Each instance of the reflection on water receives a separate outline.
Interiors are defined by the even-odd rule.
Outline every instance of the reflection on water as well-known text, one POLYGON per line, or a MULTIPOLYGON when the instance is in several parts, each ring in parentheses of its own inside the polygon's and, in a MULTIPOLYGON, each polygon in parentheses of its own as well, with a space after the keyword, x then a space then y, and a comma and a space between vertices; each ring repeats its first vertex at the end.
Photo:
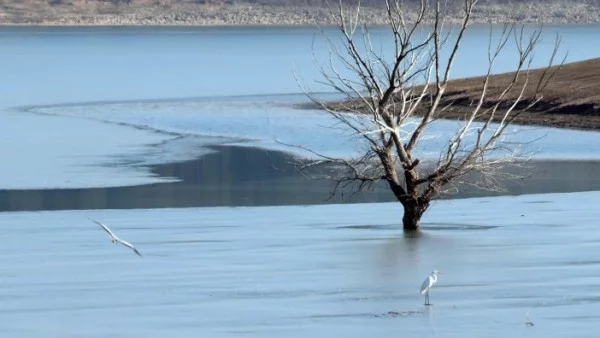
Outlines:
MULTIPOLYGON (((13 190, 0 190, 0 211, 35 210, 158 208, 171 207, 293 205, 358 202, 379 202, 394 201, 393 197, 382 184, 373 191, 357 196, 330 198, 331 182, 306 178, 296 172, 289 155, 279 152, 239 146, 214 146, 216 152, 192 161, 152 166, 152 172, 158 176, 179 178, 181 182, 112 188, 13 190)), ((533 163, 533 167, 527 170, 529 177, 523 180, 504 182, 509 194, 568 192, 600 190, 600 180, 595 173, 600 172, 600 161, 541 161, 533 163)), ((449 198, 487 196, 500 194, 467 188, 463 188, 461 192, 449 198)))
MULTIPOLYGON (((103 209, 209 206, 238 206, 306 204, 323 203, 328 197, 329 189, 328 182, 315 181, 302 177, 296 173, 289 156, 282 153, 242 147, 214 147, 219 151, 196 160, 170 164, 163 164, 152 167, 152 172, 157 175, 178 178, 182 181, 173 183, 111 188, 62 189, 20 190, 0 190, 0 210, 6 211, 15 210, 103 209)), ((386 200, 385 194, 370 194, 372 200, 386 200)))

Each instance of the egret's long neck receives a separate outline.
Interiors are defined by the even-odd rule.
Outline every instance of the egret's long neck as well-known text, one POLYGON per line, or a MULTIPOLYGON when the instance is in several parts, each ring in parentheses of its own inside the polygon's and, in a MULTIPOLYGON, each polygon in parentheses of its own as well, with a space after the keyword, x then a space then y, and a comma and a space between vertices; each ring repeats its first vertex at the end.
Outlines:
POLYGON ((433 274, 431 275, 433 283, 436 283, 438 278, 437 274, 433 274))

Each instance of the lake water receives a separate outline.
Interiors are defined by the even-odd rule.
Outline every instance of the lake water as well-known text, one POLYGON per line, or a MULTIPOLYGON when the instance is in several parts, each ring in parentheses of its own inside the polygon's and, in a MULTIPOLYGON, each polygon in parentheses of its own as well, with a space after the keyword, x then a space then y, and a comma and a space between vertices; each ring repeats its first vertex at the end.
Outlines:
MULTIPOLYGON (((283 150, 306 153, 280 145, 280 140, 348 157, 355 150, 353 137, 327 128, 332 122, 319 112, 297 109, 294 104, 305 101, 293 76, 293 70, 316 91, 327 89, 312 83, 317 74, 310 53, 316 30, 310 28, 35 28, 0 28, 0 122, 0 212, 0 233, 5 243, 0 249, 0 336, 15 337, 198 337, 303 337, 426 336, 431 337, 532 336, 596 337, 598 308, 596 271, 599 233, 596 229, 598 192, 551 194, 438 201, 425 218, 421 236, 403 235, 398 228, 402 210, 396 203, 376 203, 315 205, 327 198, 328 186, 296 176, 283 150), (145 258, 138 258, 122 246, 113 246, 105 235, 87 216, 103 221, 141 250, 145 258), (425 308, 417 287, 433 268, 443 272, 432 294, 433 306, 425 308), (528 311, 533 327, 524 325, 528 311)), ((517 134, 527 138, 545 137, 535 144, 538 176, 509 187, 514 194, 599 190, 600 134, 518 126, 517 134)), ((548 26, 536 66, 551 49, 552 35, 559 30, 571 61, 600 56, 599 26, 548 26)), ((454 77, 481 74, 489 28, 477 25, 468 35, 454 77)), ((385 189, 364 197, 361 202, 391 200, 385 189)), ((511 70, 509 57, 501 59, 495 71, 511 70)), ((453 125, 442 123, 432 132, 443 136, 453 125)), ((321 41, 316 40, 316 57, 326 55, 321 41)), ((426 156, 437 144, 426 142, 422 151, 426 156)), ((384 37, 385 31, 373 30, 376 40, 384 37)))
MULTIPOLYGON (((313 82, 319 76, 310 50, 314 40, 317 59, 327 56, 323 40, 314 28, 67 28, 5 27, 0 29, 0 70, 3 80, 0 84, 0 112, 7 123, 0 125, 3 148, 0 153, 13 159, 0 169, 0 188, 9 189, 105 187, 164 182, 164 178, 154 176, 146 165, 194 159, 206 153, 208 145, 251 140, 253 145, 283 150, 274 140, 305 145, 317 150, 347 152, 354 149, 347 136, 332 138, 329 129, 320 127, 331 125, 331 121, 318 114, 307 115, 306 111, 281 108, 304 99, 293 75, 293 70, 314 90, 326 90, 313 82), (22 111, 62 115, 70 119, 35 119, 22 111), (126 137, 115 123, 135 127, 126 137), (92 129, 89 121, 74 117, 83 117, 98 123, 92 129), (18 139, 15 135, 27 135, 27 142, 18 139), (34 151, 45 157, 30 156, 34 151), (52 165, 48 165, 48 158, 53 158, 52 165)), ((600 27, 592 25, 576 26, 547 26, 535 66, 540 66, 548 56, 556 31, 563 37, 563 51, 569 51, 568 62, 600 56, 600 46, 587 43, 596 37, 600 27)), ((548 145, 535 144, 543 158, 596 158, 597 135, 593 133, 567 134, 555 130, 556 135, 544 138, 548 145), (576 145, 565 143, 564 139, 571 139, 576 145)), ((453 71, 455 78, 483 73, 489 26, 474 26, 466 37, 463 51, 453 71)), ((512 50, 498 60, 496 72, 513 68, 512 50)), ((375 41, 384 41, 386 30, 374 29, 375 41)), ((525 139, 534 139, 548 132, 540 131, 525 139)), ((435 133, 444 133, 444 127, 435 133)))
POLYGON ((596 337, 598 328, 600 300, 597 295, 600 235, 597 229, 599 193, 585 193, 457 200, 438 202, 425 217, 421 237, 403 236, 397 226, 401 211, 395 203, 317 206, 226 208, 194 208, 0 213, 0 234, 4 241, 0 249, 0 331, 3 336, 36 337, 199 337, 366 337, 509 337, 596 337), (118 235, 135 243, 144 256, 140 258, 124 247, 112 245, 103 232, 85 217, 92 217, 108 223, 118 235), (435 268, 443 272, 431 295, 432 306, 426 308, 418 291, 422 280, 435 268), (526 326, 526 313, 535 326, 526 326))
MULTIPOLYGON (((294 69, 313 90, 326 89, 311 82, 318 76, 311 52, 311 46, 315 41, 315 52, 318 61, 327 56, 323 39, 315 28, 72 28, 42 28, 0 27, 0 43, 2 50, 0 69, 3 80, 0 84, 0 91, 3 95, 1 106, 11 106, 99 101, 158 99, 292 93, 301 92, 293 76, 294 69)), ((545 33, 534 67, 543 65, 553 44, 554 34, 560 33, 563 39, 563 51, 569 51, 568 61, 581 60, 600 56, 600 46, 594 43, 600 28, 596 25, 545 26, 545 33)), ((453 71, 454 78, 482 74, 486 68, 485 60, 489 30, 488 26, 473 26, 466 36, 463 49, 453 71)), ((508 71, 514 67, 514 48, 498 60, 496 71, 508 71)), ((385 41, 386 31, 375 28, 372 32, 376 41, 385 41)))

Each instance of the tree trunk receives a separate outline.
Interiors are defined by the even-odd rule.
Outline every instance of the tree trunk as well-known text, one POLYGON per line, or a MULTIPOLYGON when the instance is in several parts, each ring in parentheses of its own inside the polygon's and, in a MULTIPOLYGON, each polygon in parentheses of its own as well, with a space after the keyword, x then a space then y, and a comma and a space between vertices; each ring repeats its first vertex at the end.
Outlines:
POLYGON ((403 231, 415 231, 419 230, 421 218, 427 207, 419 204, 413 201, 403 203, 404 210, 403 223, 403 231))

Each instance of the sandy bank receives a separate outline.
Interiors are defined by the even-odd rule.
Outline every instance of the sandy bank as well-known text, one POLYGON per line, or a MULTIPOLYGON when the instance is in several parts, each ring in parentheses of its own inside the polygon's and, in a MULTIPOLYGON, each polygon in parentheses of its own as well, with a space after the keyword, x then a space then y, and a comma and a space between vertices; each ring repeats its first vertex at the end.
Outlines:
MULTIPOLYGON (((564 64, 543 92, 542 100, 530 110, 522 113, 516 118, 515 123, 521 124, 546 126, 575 129, 600 131, 600 58, 564 64)), ((444 103, 448 104, 452 101, 455 105, 442 116, 446 118, 462 118, 476 99, 481 91, 483 77, 478 77, 456 80, 449 84, 444 103)), ((497 97, 509 82, 513 73, 495 75, 491 79, 488 98, 483 106, 490 106, 495 103, 494 97, 497 97)), ((530 71, 530 83, 535 84, 542 74, 543 69, 530 71)), ((530 102, 536 85, 530 85, 526 91, 524 102, 530 102)), ((513 91, 511 97, 516 97, 516 91, 513 91)), ((483 115, 480 119, 486 119, 483 115)), ((497 116, 496 120, 501 117, 497 116)))
MULTIPOLYGON (((514 121, 515 124, 584 130, 600 131, 600 58, 564 64, 552 79, 542 93, 542 99, 535 105, 527 111, 519 111, 519 107, 525 106, 532 102, 535 86, 545 69, 536 69, 529 72, 529 84, 520 103, 515 110, 519 114, 514 121)), ((450 106, 438 116, 447 119, 464 119, 466 115, 471 113, 479 98, 483 84, 484 77, 473 77, 451 81, 440 104, 441 107, 450 106)), ((511 80, 514 73, 505 73, 491 76, 488 88, 488 94, 483 104, 484 108, 493 106, 497 102, 495 99, 511 80)), ((521 86, 516 86, 504 101, 511 104, 521 86)), ((475 120, 484 121, 488 120, 488 115, 481 115, 475 120)), ((315 109, 315 104, 301 105, 306 108, 315 109)), ((503 115, 499 113, 492 120, 499 121, 503 115)), ((526 77, 521 76, 521 85, 526 77)), ((336 102, 331 105, 336 110, 336 102)), ((345 107, 350 103, 346 102, 345 107)))

